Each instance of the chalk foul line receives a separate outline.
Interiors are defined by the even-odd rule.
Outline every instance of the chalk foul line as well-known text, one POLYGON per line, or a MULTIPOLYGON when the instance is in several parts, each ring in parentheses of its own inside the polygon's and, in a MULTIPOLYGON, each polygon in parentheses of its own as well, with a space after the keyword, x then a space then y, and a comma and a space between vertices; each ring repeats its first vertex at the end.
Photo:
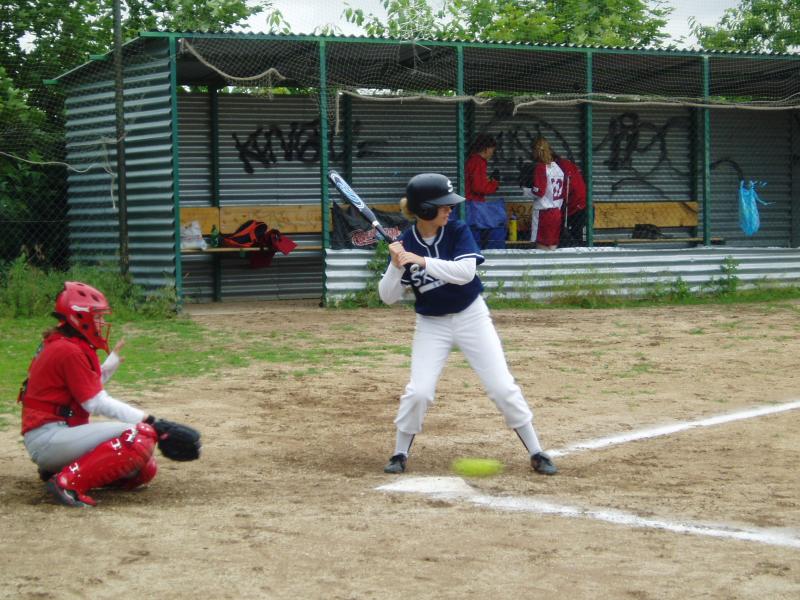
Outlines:
POLYGON ((628 527, 656 529, 670 532, 737 540, 800 549, 800 537, 795 530, 772 528, 740 527, 689 521, 674 522, 663 519, 641 517, 632 513, 616 510, 592 508, 562 504, 526 497, 482 495, 459 477, 403 477, 396 482, 378 487, 379 491, 399 493, 416 493, 451 502, 463 502, 491 509, 518 512, 527 512, 565 517, 590 519, 628 527))
POLYGON ((709 427, 741 420, 770 415, 793 410, 800 408, 800 400, 786 403, 760 407, 686 422, 650 428, 578 443, 560 449, 548 450, 548 453, 552 458, 583 451, 600 449, 629 442, 669 435, 696 428, 709 427))
MULTIPOLYGON (((753 542, 800 549, 800 536, 796 530, 781 528, 738 527, 708 523, 684 521, 680 522, 641 517, 632 513, 610 509, 602 509, 560 504, 528 497, 496 496, 481 494, 459 477, 404 477, 393 483, 375 488, 381 491, 400 493, 418 493, 449 501, 461 501, 484 507, 500 510, 549 514, 573 518, 586 518, 629 527, 648 528, 680 533, 753 542)), ((651 428, 574 444, 561 449, 547 450, 550 455, 556 457, 583 451, 600 449, 620 444, 672 434, 692 429, 719 425, 736 421, 775 414, 800 408, 800 400, 786 403, 761 407, 680 423, 651 428)))

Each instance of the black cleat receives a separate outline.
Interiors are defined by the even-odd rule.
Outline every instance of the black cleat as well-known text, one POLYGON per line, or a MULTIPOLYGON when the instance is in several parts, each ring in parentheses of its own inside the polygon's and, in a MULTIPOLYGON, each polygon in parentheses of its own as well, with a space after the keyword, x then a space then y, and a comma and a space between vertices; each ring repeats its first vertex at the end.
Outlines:
POLYGON ((41 481, 46 482, 51 478, 52 478, 55 473, 48 471, 45 470, 40 468, 39 470, 38 468, 38 475, 41 481))
POLYGON ((71 507, 79 507, 79 508, 91 506, 91 505, 81 500, 77 492, 72 490, 69 490, 60 486, 57 481, 57 478, 54 476, 46 482, 46 490, 61 504, 71 507))
POLYGON ((396 454, 391 457, 389 462, 384 468, 384 473, 397 474, 403 473, 405 470, 407 461, 407 457, 403 454, 396 454))
POLYGON ((531 458, 531 466, 536 472, 547 475, 554 475, 559 471, 548 455, 543 452, 535 453, 531 458))

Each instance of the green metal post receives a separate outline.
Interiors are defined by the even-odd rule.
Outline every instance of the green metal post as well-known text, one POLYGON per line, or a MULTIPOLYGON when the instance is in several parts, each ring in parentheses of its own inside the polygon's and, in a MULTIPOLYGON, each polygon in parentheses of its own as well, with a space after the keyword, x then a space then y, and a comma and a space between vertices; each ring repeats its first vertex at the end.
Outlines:
MULTIPOLYGON (((216 207, 220 207, 220 175, 219 150, 220 146, 219 141, 219 106, 217 89, 213 87, 209 89, 209 102, 211 135, 211 182, 212 206, 216 207)), ((212 254, 213 300, 219 302, 222 298, 222 265, 221 254, 212 254)))
MULTIPOLYGON (((586 184, 587 204, 587 245, 592 248, 594 241, 594 217, 593 194, 593 109, 592 103, 586 102, 584 110, 584 172, 586 184)), ((585 84, 587 97, 590 98, 593 91, 593 54, 590 52, 586 52, 586 80, 585 84)))
POLYGON ((125 150, 124 89, 124 75, 121 26, 121 5, 120 0, 113 0, 113 28, 114 48, 113 52, 114 74, 115 109, 116 159, 116 167, 118 200, 117 204, 118 214, 119 253, 120 274, 126 278, 129 273, 129 246, 127 187, 127 170, 125 150))
POLYGON ((178 109, 177 92, 178 88, 177 67, 177 47, 176 38, 169 38, 170 67, 170 91, 171 113, 172 161, 173 213, 174 217, 175 249, 175 284, 178 309, 183 302, 181 244, 180 225, 180 191, 179 150, 178 109))
POLYGON ((217 88, 211 87, 209 91, 210 132, 211 160, 211 184, 212 206, 216 207, 220 207, 220 152, 219 129, 219 101, 217 88))
POLYGON ((341 97, 342 107, 342 116, 344 125, 342 142, 344 179, 349 182, 352 181, 353 171, 353 134, 352 111, 352 99, 350 95, 346 94, 341 97))
MULTIPOLYGON (((703 212, 703 242, 707 247, 710 243, 710 216, 709 214, 711 206, 711 176, 710 172, 711 158, 710 127, 710 109, 706 107, 702 109, 703 123, 703 153, 702 157, 703 179, 703 192, 702 196, 703 212)), ((710 91, 709 57, 705 54, 702 58, 703 80, 703 97, 705 102, 708 102, 710 91)))
MULTIPOLYGON (((458 102, 456 115, 457 121, 457 141, 456 148, 458 188, 458 194, 464 197, 465 191, 465 160, 464 156, 465 150, 465 117, 464 119, 465 108, 463 102, 458 102)), ((456 46, 457 60, 457 69, 456 92, 458 96, 464 96, 464 60, 463 45, 456 46)), ((459 207, 459 216, 461 220, 466 220, 466 208, 464 202, 459 207)))
POLYGON ((323 258, 323 291, 322 304, 326 303, 325 291, 327 284, 325 277, 324 256, 326 249, 330 247, 329 219, 330 209, 329 189, 327 176, 329 167, 328 158, 329 143, 328 138, 328 106, 327 83, 326 40, 319 40, 319 47, 320 78, 319 89, 320 113, 320 175, 322 236, 323 258))

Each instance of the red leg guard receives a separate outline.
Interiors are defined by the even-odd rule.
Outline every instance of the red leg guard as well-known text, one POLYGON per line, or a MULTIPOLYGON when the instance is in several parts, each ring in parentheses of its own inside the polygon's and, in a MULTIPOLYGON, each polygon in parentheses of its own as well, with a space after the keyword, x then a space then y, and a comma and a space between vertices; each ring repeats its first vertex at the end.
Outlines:
POLYGON ((129 491, 146 484, 156 476, 158 469, 156 462, 155 456, 151 456, 151 457, 144 467, 131 477, 117 481, 113 484, 122 490, 129 491))
MULTIPOLYGON (((118 437, 102 443, 73 463, 68 465, 53 478, 59 488, 75 492, 77 499, 85 504, 94 505, 97 503, 85 493, 92 488, 101 487, 120 479, 127 478, 146 469, 152 457, 157 441, 157 434, 151 426, 145 423, 139 423, 118 437)), ((154 460, 150 478, 155 477, 155 465, 154 460)))

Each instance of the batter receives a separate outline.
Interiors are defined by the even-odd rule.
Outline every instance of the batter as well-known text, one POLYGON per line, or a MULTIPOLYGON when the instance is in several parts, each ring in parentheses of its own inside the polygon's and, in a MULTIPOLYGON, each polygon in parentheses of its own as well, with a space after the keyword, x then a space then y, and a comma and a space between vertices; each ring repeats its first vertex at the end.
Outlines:
POLYGON ((555 474, 557 469, 547 454, 543 452, 532 422, 532 412, 507 366, 500 340, 492 322, 488 308, 481 294, 483 286, 476 274, 476 267, 485 261, 467 225, 458 220, 449 220, 452 208, 465 200, 454 192, 450 180, 441 174, 427 173, 412 177, 407 186, 403 210, 417 219, 415 225, 406 230, 400 240, 389 245, 391 261, 379 285, 380 298, 389 305, 401 299, 408 288, 414 292, 417 317, 412 350, 411 377, 401 398, 396 420, 396 449, 383 471, 387 473, 405 472, 409 452, 415 435, 421 431, 425 415, 434 400, 436 385, 448 356, 454 346, 461 350, 479 377, 489 396, 504 416, 506 425, 515 430, 528 451, 532 467, 537 472, 549 475, 555 474), (405 268, 417 264, 419 269, 405 268))

